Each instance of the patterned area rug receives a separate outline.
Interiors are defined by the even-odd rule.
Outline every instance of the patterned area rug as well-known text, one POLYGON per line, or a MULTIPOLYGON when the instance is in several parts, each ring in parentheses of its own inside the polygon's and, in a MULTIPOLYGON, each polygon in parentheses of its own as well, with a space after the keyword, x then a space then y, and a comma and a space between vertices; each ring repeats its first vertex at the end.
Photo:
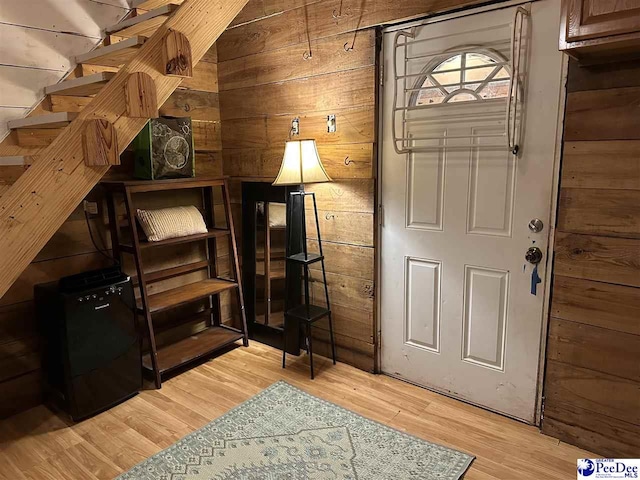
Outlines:
POLYGON ((433 480, 455 480, 460 479, 473 460, 473 456, 419 439, 363 417, 341 407, 308 394, 284 382, 280 381, 162 452, 143 462, 118 478, 122 480, 284 480, 357 480, 406 480, 410 479, 433 480))

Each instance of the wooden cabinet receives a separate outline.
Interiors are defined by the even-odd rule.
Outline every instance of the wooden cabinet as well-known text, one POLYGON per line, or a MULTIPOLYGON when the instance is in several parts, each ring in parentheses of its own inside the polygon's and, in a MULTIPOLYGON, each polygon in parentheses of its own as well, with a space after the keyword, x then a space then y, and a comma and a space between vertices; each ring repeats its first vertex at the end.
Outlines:
POLYGON ((562 0, 562 16, 560 36, 560 48, 584 63, 596 63, 616 60, 627 57, 640 57, 640 0, 562 0))

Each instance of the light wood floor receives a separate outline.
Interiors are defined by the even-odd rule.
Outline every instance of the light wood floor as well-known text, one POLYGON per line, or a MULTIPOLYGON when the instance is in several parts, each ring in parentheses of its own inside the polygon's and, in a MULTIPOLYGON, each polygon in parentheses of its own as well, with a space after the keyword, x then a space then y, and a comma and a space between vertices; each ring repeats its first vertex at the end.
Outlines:
POLYGON ((309 380, 306 357, 290 357, 287 369, 282 371, 280 352, 253 341, 249 348, 238 348, 165 382, 161 390, 147 390, 130 400, 87 421, 72 426, 42 406, 0 422, 0 478, 15 480, 29 479, 76 480, 110 479, 204 425, 281 378, 312 394, 336 403, 367 417, 426 439, 470 453, 477 457, 466 476, 466 480, 509 479, 576 479, 576 459, 594 455, 539 433, 537 429, 480 409, 382 375, 372 375, 343 364, 332 366, 329 361, 317 356, 317 375, 314 381, 309 380))

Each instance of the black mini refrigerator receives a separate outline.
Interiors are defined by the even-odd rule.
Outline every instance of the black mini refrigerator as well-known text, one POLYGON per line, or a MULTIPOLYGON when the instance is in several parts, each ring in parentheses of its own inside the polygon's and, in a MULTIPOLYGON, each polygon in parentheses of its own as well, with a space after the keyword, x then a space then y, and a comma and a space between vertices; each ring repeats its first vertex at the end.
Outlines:
POLYGON ((35 300, 38 323, 43 341, 42 367, 44 374, 46 400, 69 414, 74 421, 79 421, 102 411, 138 393, 142 385, 141 354, 136 319, 136 304, 131 279, 117 267, 112 267, 63 278, 59 281, 35 286, 35 300))

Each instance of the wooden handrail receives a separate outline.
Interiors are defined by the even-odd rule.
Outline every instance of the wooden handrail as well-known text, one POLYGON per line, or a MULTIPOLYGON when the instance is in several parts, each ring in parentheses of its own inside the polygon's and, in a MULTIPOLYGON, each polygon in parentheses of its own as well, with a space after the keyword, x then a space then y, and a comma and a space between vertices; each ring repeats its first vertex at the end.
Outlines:
POLYGON ((125 86, 131 74, 137 72, 149 75, 155 84, 157 104, 162 105, 180 84, 183 78, 165 75, 165 40, 169 32, 179 32, 188 40, 193 65, 200 60, 249 0, 186 0, 180 7, 144 44, 133 59, 97 94, 72 123, 67 126, 47 149, 40 154, 39 158, 0 199, 0 296, 1 298, 74 210, 108 170, 108 165, 91 166, 85 165, 83 150, 83 136, 89 121, 97 119, 111 123, 114 128, 118 152, 122 153, 147 122, 146 118, 128 118, 125 86))

